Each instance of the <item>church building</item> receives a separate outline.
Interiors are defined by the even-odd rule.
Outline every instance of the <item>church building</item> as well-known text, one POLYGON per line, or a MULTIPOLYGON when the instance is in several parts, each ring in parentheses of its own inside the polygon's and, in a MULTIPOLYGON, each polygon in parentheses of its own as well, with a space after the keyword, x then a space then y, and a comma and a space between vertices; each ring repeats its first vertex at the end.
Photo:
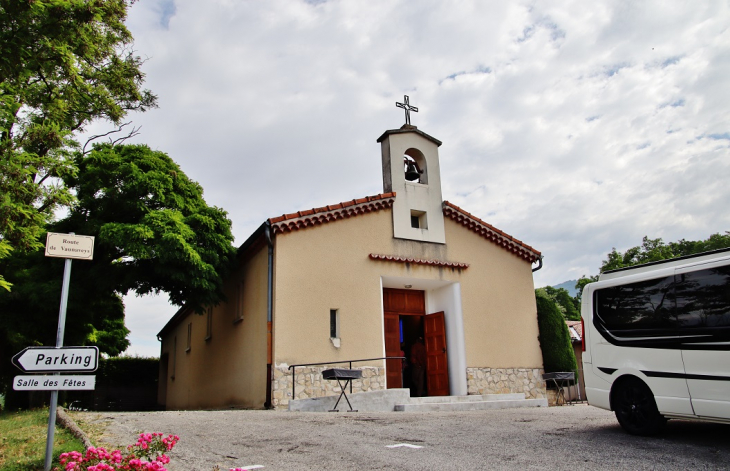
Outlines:
POLYGON ((157 335, 161 342, 159 402, 168 409, 247 408, 286 408, 290 400, 338 394, 337 382, 322 381, 321 371, 334 366, 363 370, 363 378, 353 381, 353 393, 410 386, 407 361, 383 358, 404 356, 423 337, 426 349, 425 394, 429 396, 457 396, 498 393, 524 393, 526 399, 546 398, 532 273, 534 264, 542 262, 538 251, 442 198, 439 153, 440 141, 409 124, 398 129, 385 131, 377 140, 381 147, 383 193, 267 219, 239 248, 238 265, 225 282, 226 303, 210 308, 202 317, 183 306, 157 335))

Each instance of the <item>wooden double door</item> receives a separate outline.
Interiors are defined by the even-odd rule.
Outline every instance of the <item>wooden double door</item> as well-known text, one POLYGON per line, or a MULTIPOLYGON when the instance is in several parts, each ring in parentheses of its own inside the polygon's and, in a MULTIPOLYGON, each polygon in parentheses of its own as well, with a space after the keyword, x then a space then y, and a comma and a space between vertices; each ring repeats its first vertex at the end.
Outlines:
MULTIPOLYGON (((426 396, 449 396, 449 388, 444 311, 426 315, 425 304, 425 291, 414 290, 383 288, 384 308, 384 331, 386 356, 406 356, 410 362, 410 353, 414 343, 418 342, 419 337, 423 337, 426 350, 426 396)), ((404 375, 403 363, 399 360, 386 360, 387 388, 400 388, 409 385, 409 376, 410 372, 407 368, 404 375)))

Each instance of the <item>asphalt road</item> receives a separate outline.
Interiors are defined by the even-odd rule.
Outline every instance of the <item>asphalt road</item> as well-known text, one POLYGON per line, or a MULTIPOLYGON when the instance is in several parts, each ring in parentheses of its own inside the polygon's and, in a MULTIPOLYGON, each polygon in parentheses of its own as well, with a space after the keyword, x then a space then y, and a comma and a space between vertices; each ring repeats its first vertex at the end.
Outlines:
POLYGON ((670 421, 662 436, 650 438, 634 437, 623 432, 612 413, 584 405, 560 407, 462 412, 414 413, 297 413, 277 411, 218 411, 127 413, 73 413, 80 419, 104 424, 106 432, 98 446, 131 444, 140 431, 179 434, 180 442, 170 455, 172 460, 167 469, 173 471, 211 471, 215 465, 226 471, 231 468, 258 465, 264 470, 367 470, 386 469, 411 470, 602 469, 660 470, 665 469, 730 469, 730 426, 690 421, 670 421))

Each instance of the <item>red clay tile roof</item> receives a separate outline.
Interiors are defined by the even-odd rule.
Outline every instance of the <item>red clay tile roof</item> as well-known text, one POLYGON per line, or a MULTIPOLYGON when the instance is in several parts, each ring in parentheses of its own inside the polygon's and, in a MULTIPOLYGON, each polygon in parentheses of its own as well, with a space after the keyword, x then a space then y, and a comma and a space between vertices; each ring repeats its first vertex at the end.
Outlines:
MULTIPOLYGON (((368 213, 391 208, 396 197, 396 192, 391 192, 362 198, 323 207, 288 214, 268 219, 274 234, 290 232, 368 213)), ((540 252, 494 227, 451 203, 443 201, 443 214, 510 252, 532 263, 540 259, 540 252)), ((469 265, 456 262, 450 262, 419 260, 411 260, 407 262, 399 257, 391 257, 393 261, 398 261, 407 263, 436 264, 441 264, 463 268, 469 265)), ((371 257, 389 257, 371 254, 371 257)))
POLYGON ((397 256, 374 254, 372 252, 369 256, 370 259, 377 260, 390 261, 404 263, 408 263, 455 268, 461 269, 465 269, 469 267, 469 264, 460 262, 450 262, 438 260, 417 259, 397 256))
POLYGON ((443 214, 448 217, 503 248, 524 259, 532 263, 538 261, 541 255, 539 251, 492 226, 448 201, 443 201, 443 214))
POLYGON ((353 200, 323 207, 292 213, 269 219, 274 234, 289 232, 359 215, 391 208, 396 195, 395 191, 353 200))

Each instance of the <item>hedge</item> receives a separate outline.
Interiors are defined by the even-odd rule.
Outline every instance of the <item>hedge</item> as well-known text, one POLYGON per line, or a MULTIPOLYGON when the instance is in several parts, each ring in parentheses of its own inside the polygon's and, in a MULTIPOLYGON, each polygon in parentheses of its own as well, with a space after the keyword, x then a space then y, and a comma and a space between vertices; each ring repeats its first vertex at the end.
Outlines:
MULTIPOLYGON (((157 389, 159 373, 159 358, 125 357, 100 358, 98 369, 93 373, 96 377, 96 386, 94 391, 59 391, 59 404, 88 410, 144 411, 157 410, 161 408, 157 403, 157 389)), ((6 396, 6 410, 15 410, 39 407, 49 403, 50 391, 13 391, 11 387, 6 396)))
POLYGON ((578 371, 574 352, 570 339, 569 331, 563 316, 553 300, 549 298, 546 293, 536 290, 536 297, 540 346, 542 351, 545 373, 556 372, 575 372, 577 377, 578 371))

